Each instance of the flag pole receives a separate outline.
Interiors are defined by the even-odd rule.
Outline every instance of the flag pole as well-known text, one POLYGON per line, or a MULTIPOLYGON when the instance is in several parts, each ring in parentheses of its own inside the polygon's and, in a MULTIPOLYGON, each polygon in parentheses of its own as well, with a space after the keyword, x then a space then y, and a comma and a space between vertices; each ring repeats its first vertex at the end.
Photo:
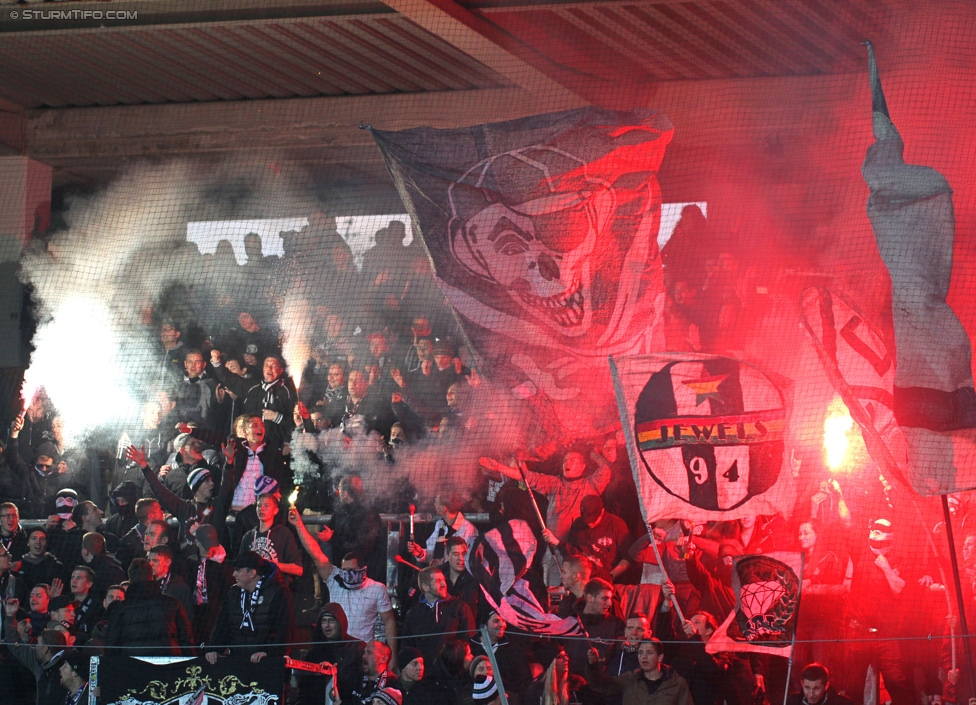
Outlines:
MULTIPOLYGON (((626 403, 617 367, 612 355, 608 359, 619 414, 627 448, 628 458, 636 487, 640 487, 639 465, 636 455, 636 442, 631 425, 627 423, 627 414, 626 403)), ((645 521, 645 528, 648 532, 650 542, 660 569, 666 582, 670 582, 668 574, 651 528, 647 522, 646 509, 641 502, 641 508, 645 521)), ((673 606, 682 624, 686 621, 679 604, 676 595, 672 593, 671 598, 673 606)))
POLYGON ((947 494, 942 494, 941 498, 950 558, 959 613, 962 640, 966 662, 970 693, 976 693, 976 688, 974 686, 973 663, 970 644, 968 639, 969 633, 961 584, 960 574, 957 557, 947 494))
POLYGON ((501 674, 495 654, 490 642, 487 626, 486 624, 481 626, 480 631, 483 647, 492 667, 493 675, 501 702, 501 705, 509 705, 509 701, 502 680, 501 674))
MULTIPOLYGON (((543 517, 531 486, 528 482, 523 461, 517 459, 516 464, 523 482, 526 488, 536 515, 542 529, 545 530, 548 528, 543 517)), ((546 545, 552 558, 556 564, 558 570, 560 563, 552 545, 546 542, 546 545)))

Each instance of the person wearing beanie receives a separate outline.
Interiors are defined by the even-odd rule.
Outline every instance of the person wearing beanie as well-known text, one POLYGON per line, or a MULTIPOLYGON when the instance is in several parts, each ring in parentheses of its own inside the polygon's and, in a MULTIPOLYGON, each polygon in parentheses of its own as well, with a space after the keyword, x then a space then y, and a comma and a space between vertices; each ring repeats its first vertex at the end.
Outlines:
POLYGON ((411 647, 405 647, 398 653, 398 662, 402 664, 400 676, 400 689, 403 695, 403 705, 455 705, 457 698, 457 694, 455 690, 429 673, 429 668, 426 664, 422 654, 418 649, 411 647))
POLYGON ((517 705, 518 697, 533 680, 528 656, 523 644, 527 643, 528 637, 523 634, 516 634, 513 639, 507 633, 507 623, 496 611, 491 611, 485 623, 488 632, 489 644, 483 644, 480 631, 471 638, 472 655, 486 657, 489 648, 493 652, 499 673, 497 674, 509 696, 510 703, 517 705))
POLYGON ((425 669, 425 664, 422 653, 417 649, 413 647, 404 647, 398 652, 397 660, 400 665, 400 678, 401 690, 405 692, 409 691, 423 680, 425 669))
MULTIPOLYGON (((474 658, 467 669, 470 679, 468 684, 457 697, 457 705, 492 705, 499 700, 498 687, 490 661, 487 656, 482 655, 474 658)), ((506 693, 511 692, 506 683, 506 693)))
MULTIPOLYGON (((291 641, 294 613, 291 594, 278 567, 252 551, 242 551, 234 562, 234 586, 224 594, 222 607, 208 643, 227 647, 222 651, 226 656, 232 649, 238 654, 247 655, 252 663, 257 663, 266 657, 286 656, 290 650, 286 645, 291 641)), ((220 654, 215 649, 204 653, 208 663, 215 664, 220 654)))
MULTIPOLYGON (((330 663, 335 665, 337 670, 336 681, 340 693, 347 693, 359 683, 362 674, 361 665, 366 643, 348 634, 348 619, 342 606, 335 602, 329 602, 322 607, 312 625, 311 641, 315 642, 302 659, 314 663, 330 663)), ((326 684, 323 676, 302 672, 299 676, 300 705, 319 705, 326 684)))
POLYGON ((203 465, 192 469, 187 476, 186 487, 192 494, 192 499, 184 499, 167 487, 152 469, 141 449, 130 446, 126 451, 126 456, 141 468, 147 484, 153 494, 157 498, 162 509, 177 518, 183 530, 188 532, 196 524, 213 524, 222 530, 226 515, 217 516, 215 505, 216 485, 211 470, 203 465))
POLYGON ((67 692, 65 705, 81 705, 87 702, 89 695, 90 657, 79 651, 71 650, 64 657, 60 664, 59 671, 60 682, 67 692))

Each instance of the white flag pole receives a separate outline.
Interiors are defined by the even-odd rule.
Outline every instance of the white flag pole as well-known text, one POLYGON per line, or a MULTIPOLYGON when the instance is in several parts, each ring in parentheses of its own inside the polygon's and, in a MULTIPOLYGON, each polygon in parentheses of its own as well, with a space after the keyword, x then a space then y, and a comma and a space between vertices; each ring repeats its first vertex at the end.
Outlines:
MULTIPOLYGON (((616 364, 612 356, 608 357, 611 375, 619 414, 627 448, 628 457, 636 487, 641 487, 640 465, 636 455, 637 448, 632 426, 628 421, 627 405, 616 364)), ((642 501, 641 508, 644 521, 656 559, 665 580, 670 582, 662 557, 652 530, 647 521, 647 513, 642 501)), ((671 598, 673 606, 682 624, 686 621, 678 602, 676 595, 672 594, 671 598)))

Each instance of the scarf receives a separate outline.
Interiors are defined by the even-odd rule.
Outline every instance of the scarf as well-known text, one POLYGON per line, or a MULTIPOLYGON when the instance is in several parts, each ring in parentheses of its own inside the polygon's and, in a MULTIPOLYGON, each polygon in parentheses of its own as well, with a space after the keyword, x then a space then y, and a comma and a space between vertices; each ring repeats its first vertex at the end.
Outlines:
POLYGON ((246 445, 244 446, 247 453, 247 461, 239 482, 234 491, 232 502, 232 508, 236 510, 242 509, 255 503, 256 499, 254 488, 254 484, 258 477, 264 474, 263 467, 259 455, 265 448, 265 444, 263 443, 253 450, 246 445))
MULTIPOLYGON (((22 529, 19 525, 16 530, 8 537, 0 537, 0 545, 9 553, 14 540, 22 530, 22 529)), ((15 560, 19 559, 19 557, 14 558, 13 554, 10 554, 12 563, 15 560)))
POLYGON ((279 378, 270 383, 262 381, 261 386, 264 394, 263 395, 262 406, 266 409, 270 409, 273 407, 275 400, 275 389, 283 384, 283 377, 279 377, 279 378))
POLYGON ((457 534, 457 530, 453 528, 453 524, 459 523, 463 523, 462 515, 458 513, 450 525, 441 518, 436 522, 434 531, 435 539, 432 562, 442 562, 444 558, 447 539, 457 534))
POLYGON ((340 587, 349 590, 359 590, 363 585, 365 580, 367 568, 365 567, 356 570, 346 569, 335 569, 335 580, 340 587))
POLYGON ((94 596, 89 594, 85 601, 77 608, 76 619, 76 624, 79 630, 86 632, 88 631, 88 624, 82 624, 85 616, 95 603, 94 596))
POLYGON ((240 630, 248 629, 252 632, 256 631, 253 621, 253 612, 256 606, 261 603, 262 599, 260 595, 260 591, 263 585, 264 578, 260 578, 253 592, 249 593, 245 590, 241 590, 241 609, 243 615, 240 630))
POLYGON ((199 562, 194 593, 194 600, 196 605, 208 604, 208 596, 206 580, 206 562, 210 560, 221 564, 225 559, 227 554, 226 550, 223 546, 219 545, 215 547, 213 556, 204 556, 199 562))

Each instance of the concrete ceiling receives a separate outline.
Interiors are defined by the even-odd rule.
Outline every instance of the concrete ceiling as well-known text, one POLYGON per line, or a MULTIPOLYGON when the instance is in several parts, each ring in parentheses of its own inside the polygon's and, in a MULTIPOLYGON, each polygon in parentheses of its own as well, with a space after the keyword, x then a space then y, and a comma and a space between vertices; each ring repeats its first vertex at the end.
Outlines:
POLYGON ((250 0, 64 2, 0 7, 0 154, 24 154, 54 166, 56 185, 101 184, 132 160, 176 156, 270 155, 308 165, 325 182, 385 183, 386 171, 368 133, 357 128, 362 122, 387 130, 427 125, 450 128, 593 104, 621 110, 651 103, 661 106, 689 83, 720 82, 727 91, 744 93, 777 78, 816 86, 865 69, 861 39, 877 37, 892 0, 595 0, 590 2, 409 0, 254 1, 250 0))

